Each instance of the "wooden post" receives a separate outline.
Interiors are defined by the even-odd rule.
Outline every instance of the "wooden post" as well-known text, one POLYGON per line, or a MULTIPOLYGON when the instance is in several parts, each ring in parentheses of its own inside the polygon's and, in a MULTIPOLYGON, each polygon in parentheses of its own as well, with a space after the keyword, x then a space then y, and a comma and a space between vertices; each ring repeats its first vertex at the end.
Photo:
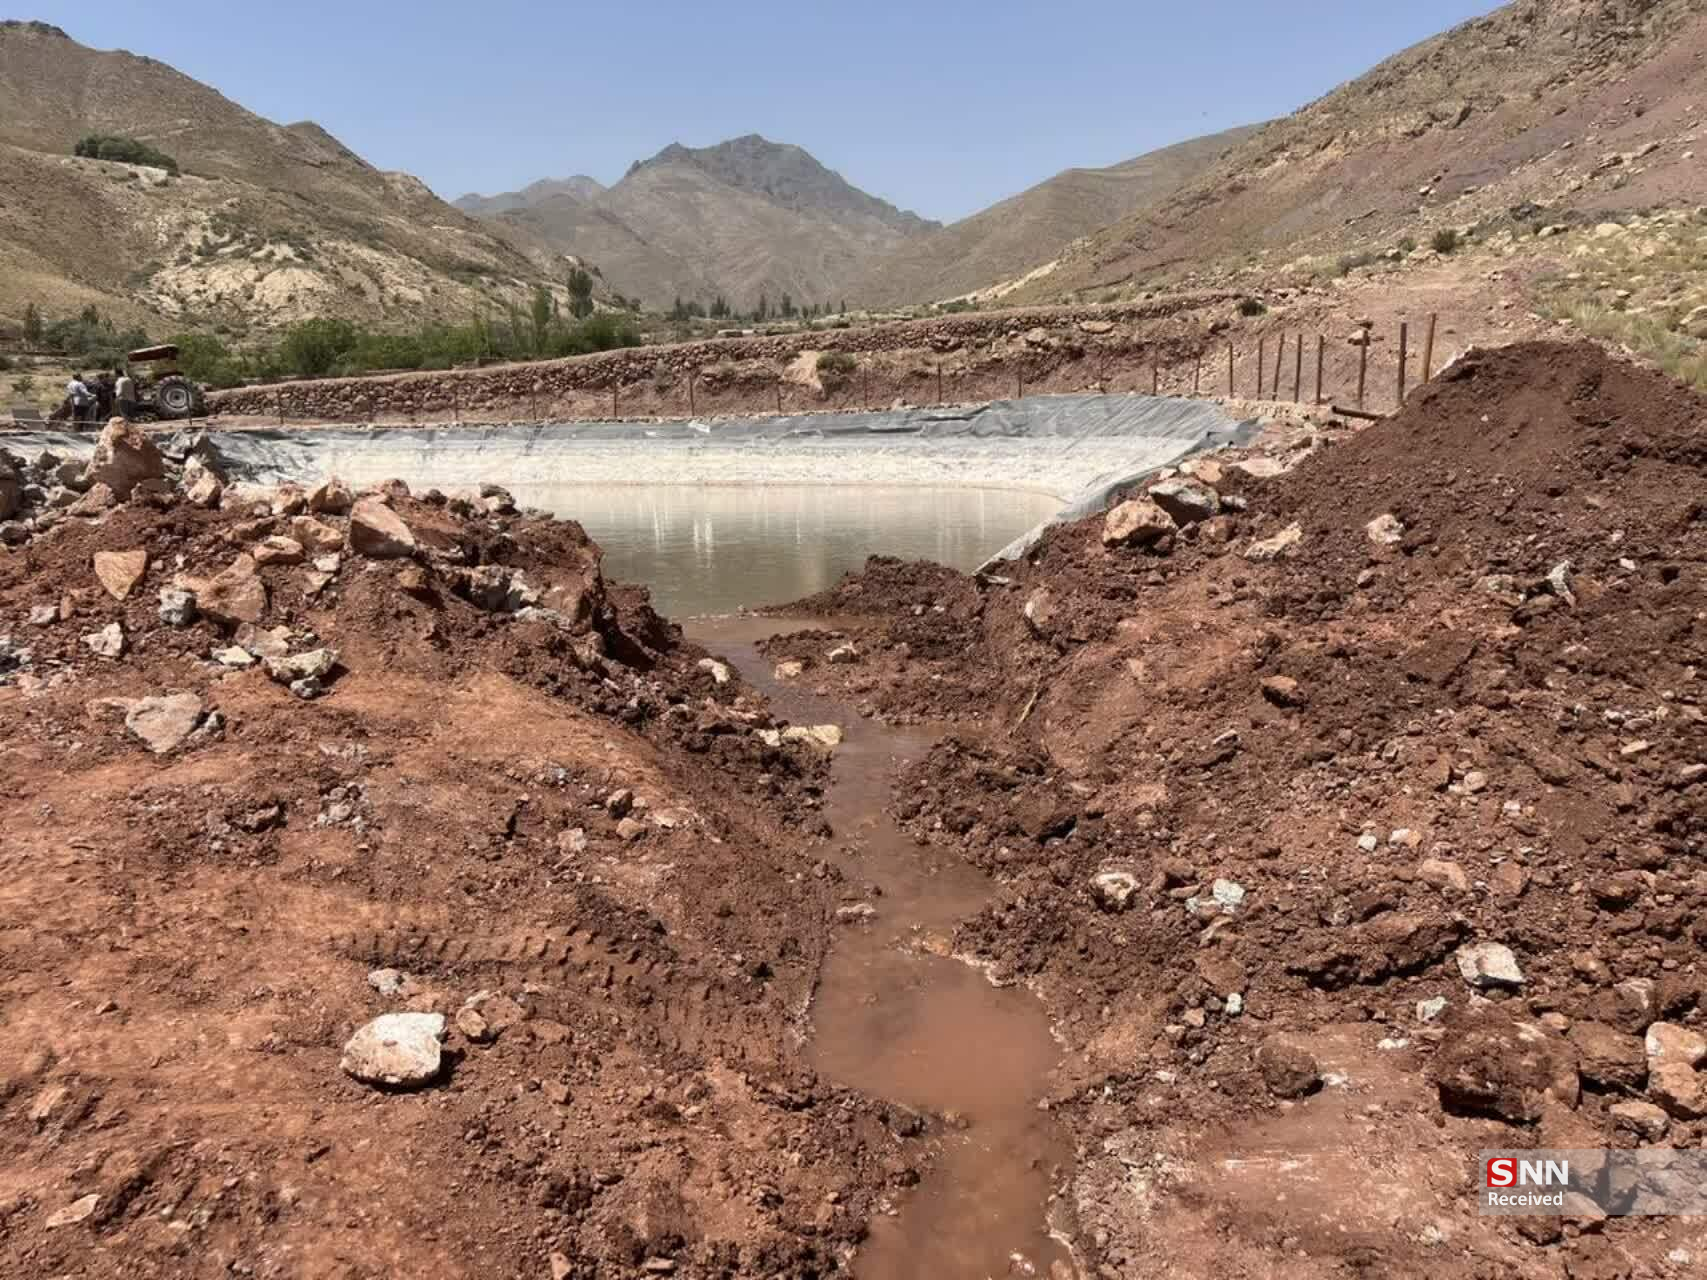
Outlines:
POLYGON ((1407 351, 1408 324, 1402 320, 1399 325, 1398 348, 1397 389, 1397 407, 1403 408, 1406 390, 1408 356, 1407 351))
POLYGON ((619 386, 613 383, 612 390, 612 406, 611 415, 614 420, 620 418, 619 409, 619 386))
POLYGON ((1359 345, 1359 364, 1356 407, 1360 410, 1364 408, 1368 351, 1372 334, 1372 330, 1360 330, 1362 339, 1359 345))
POLYGON ((1281 372, 1284 362, 1285 334, 1281 333, 1279 340, 1274 376, 1271 388, 1271 398, 1278 400, 1280 395, 1280 386, 1281 372))
POLYGON ((1234 367, 1235 355, 1233 343, 1228 343, 1228 396, 1232 397, 1234 393, 1234 367))
POLYGON ((1437 315, 1431 312, 1428 318, 1425 334, 1423 354, 1422 382, 1427 383, 1432 377, 1432 359, 1437 315))
POLYGON ((1199 393, 1202 361, 1201 352, 1195 358, 1194 363, 1193 390, 1194 397, 1199 393))
POLYGON ((1293 397, 1294 403, 1301 403, 1301 382, 1302 364, 1303 336, 1300 332, 1295 339, 1295 351, 1293 397))
POLYGON ((781 378, 779 377, 775 384, 775 396, 776 412, 780 415, 782 410, 781 397, 781 378))
POLYGON ((1265 340, 1264 336, 1259 336, 1256 364, 1256 398, 1260 400, 1263 394, 1266 359, 1265 346, 1265 340))
POLYGON ((697 412, 695 404, 695 384, 696 371, 690 370, 688 385, 690 416, 696 416, 697 412))
POLYGON ((863 390, 862 397, 865 408, 870 409, 869 374, 869 364, 862 364, 862 380, 863 390))
POLYGON ((943 391, 942 370, 940 361, 936 363, 935 370, 937 389, 937 393, 936 400, 939 405, 943 403, 943 391))
POLYGON ((1016 368, 1016 399, 1023 399, 1024 390, 1023 373, 1023 368, 1016 368))
POLYGON ((275 392, 275 402, 280 426, 284 425, 285 419, 282 393, 275 392))
POLYGON ((1318 404, 1322 402, 1323 379, 1325 344, 1325 336, 1318 334, 1315 376, 1315 391, 1313 403, 1318 404))
POLYGON ((1152 369, 1152 396, 1159 395, 1159 370, 1157 366, 1153 364, 1152 369))
POLYGON ((460 379, 455 379, 452 384, 454 419, 456 423, 460 425, 461 421, 460 402, 460 379))

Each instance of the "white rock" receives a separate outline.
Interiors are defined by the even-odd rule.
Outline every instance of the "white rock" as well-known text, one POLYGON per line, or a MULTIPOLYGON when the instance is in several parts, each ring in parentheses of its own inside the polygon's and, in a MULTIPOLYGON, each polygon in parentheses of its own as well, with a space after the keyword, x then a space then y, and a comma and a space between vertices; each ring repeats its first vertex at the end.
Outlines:
POLYGON ((728 683, 731 677, 730 670, 726 664, 708 657, 699 660, 696 666, 698 670, 709 673, 712 677, 715 684, 720 686, 728 683))
POLYGON ((1118 869, 1109 869, 1098 872, 1092 876, 1090 881, 1092 896, 1104 908, 1117 911, 1127 909, 1140 886, 1138 878, 1130 871, 1118 869))
POLYGON ((126 729, 145 744, 151 752, 158 754, 167 753, 183 743, 194 731, 202 718, 204 708, 201 699, 193 693, 183 693, 143 698, 133 704, 126 717, 126 729))
POLYGON ((426 1084, 438 1077, 442 1066, 441 1044, 446 1028, 444 1015, 436 1013, 396 1013, 379 1016, 361 1027, 346 1044, 340 1066, 345 1073, 368 1084, 408 1088, 426 1084))
POLYGON ((1303 536, 1301 526, 1295 522, 1270 538, 1252 542, 1245 550, 1244 555, 1246 559, 1258 562, 1272 561, 1287 556, 1302 540, 1303 536))
POLYGON ((1405 527, 1392 513, 1384 513, 1366 524, 1366 533, 1369 541, 1377 545, 1388 546, 1397 544, 1402 541, 1405 533, 1405 527))
POLYGON ((1483 942, 1460 947, 1456 953, 1457 965, 1464 980, 1472 986, 1480 989, 1521 986, 1526 981, 1512 951, 1501 943, 1483 942))
POLYGON ((116 620, 99 631, 83 635, 82 641, 96 657, 119 658, 125 650, 125 638, 122 625, 116 620))

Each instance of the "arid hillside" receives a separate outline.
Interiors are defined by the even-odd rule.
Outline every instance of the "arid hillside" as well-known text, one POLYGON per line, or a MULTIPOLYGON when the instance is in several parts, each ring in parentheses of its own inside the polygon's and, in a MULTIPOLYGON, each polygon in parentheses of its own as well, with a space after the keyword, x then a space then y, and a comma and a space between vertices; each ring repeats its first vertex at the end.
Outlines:
POLYGON ((599 264, 611 286, 652 306, 668 306, 678 296, 708 304, 720 294, 738 311, 754 308, 763 293, 773 309, 785 292, 796 304, 839 302, 856 280, 882 257, 938 226, 856 188, 800 148, 750 135, 698 150, 675 143, 635 166, 613 187, 596 191, 571 183, 537 183, 521 192, 488 197, 464 196, 459 204, 496 219, 510 237, 538 254, 570 254, 599 264))
POLYGON ((1261 129, 1159 205, 1132 214, 1071 248, 1048 274, 1026 284, 1015 296, 1031 299, 1164 283, 1252 264, 1262 271, 1332 262, 1337 256, 1410 240, 1425 246, 1437 231, 1574 221, 1701 200, 1707 185, 1693 148, 1707 76, 1707 6, 1700 0, 1520 0, 1404 51, 1296 113, 1261 129))
POLYGON ((905 243, 858 282, 851 291, 864 306, 893 306, 958 297, 1019 277, 1053 259, 1071 242, 1170 195, 1255 131, 1254 125, 1180 142, 1106 168, 1071 168, 963 220, 905 243))
POLYGON ((448 206, 411 175, 377 170, 314 124, 275 125, 150 57, 89 49, 46 23, 0 22, 0 321, 15 320, 29 301, 59 313, 90 303, 125 319, 251 330, 322 314, 382 323, 392 316, 464 318, 479 301, 520 298, 540 273, 527 257, 481 223, 448 206), (145 165, 73 157, 75 142, 90 133, 118 135, 147 143, 178 162, 180 174, 145 165))

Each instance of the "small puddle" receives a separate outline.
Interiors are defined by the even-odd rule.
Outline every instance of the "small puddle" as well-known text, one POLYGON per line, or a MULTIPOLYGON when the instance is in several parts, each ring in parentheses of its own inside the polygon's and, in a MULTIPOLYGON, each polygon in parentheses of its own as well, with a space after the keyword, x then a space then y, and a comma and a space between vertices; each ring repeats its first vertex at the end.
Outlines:
POLYGON ((837 755, 824 813, 836 835, 829 855, 857 898, 876 909, 869 921, 844 926, 835 940, 813 1000, 810 1060, 827 1080, 942 1118, 943 1154, 921 1183, 902 1200, 898 1216, 876 1220, 853 1265, 857 1280, 991 1280, 1006 1276, 1075 1274, 1067 1250, 1048 1234, 1045 1217, 1055 1169, 1066 1166, 1072 1150, 1050 1114, 1037 1106, 1060 1055, 1041 1005, 1023 988, 997 988, 980 970, 944 955, 955 925, 986 904, 994 886, 981 872, 948 853, 913 843, 885 812, 900 767, 929 750, 931 736, 859 720, 844 705, 777 681, 755 644, 765 636, 822 624, 779 618, 731 618, 689 623, 690 638, 723 655, 793 723, 839 723, 848 735, 837 755))

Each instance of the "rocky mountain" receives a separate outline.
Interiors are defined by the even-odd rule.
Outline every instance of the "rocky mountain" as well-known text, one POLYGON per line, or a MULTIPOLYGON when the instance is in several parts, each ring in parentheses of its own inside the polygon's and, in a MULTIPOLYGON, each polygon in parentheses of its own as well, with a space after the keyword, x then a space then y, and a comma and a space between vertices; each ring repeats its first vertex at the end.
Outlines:
POLYGON ((1093 232, 1134 211, 1156 203, 1198 175, 1225 152, 1255 131, 1253 125, 1181 142, 1106 168, 1072 168, 961 221, 909 240, 871 269, 850 291, 865 305, 886 306, 953 298, 1015 279, 1055 258, 1071 241, 1093 232))
POLYGON ((314 314, 373 322, 465 317, 477 306, 522 299, 542 272, 529 257, 484 224, 442 202, 411 175, 377 170, 314 123, 276 125, 151 57, 89 49, 45 23, 0 21, 0 321, 15 321, 32 301, 54 316, 94 303, 117 318, 161 328, 193 324, 241 331, 275 326, 314 314), (73 144, 88 133, 116 134, 149 144, 178 161, 179 175, 143 165, 73 157, 73 144))
POLYGON ((860 190, 800 148, 749 135, 703 149, 674 144, 634 166, 613 186, 592 194, 566 189, 540 192, 541 183, 517 193, 484 198, 483 216, 494 217, 518 243, 537 253, 572 254, 598 264, 612 287, 654 305, 667 305, 677 296, 705 301, 720 293, 738 308, 752 307, 763 293, 773 305, 786 293, 797 303, 836 302, 870 265, 912 238, 930 233, 937 225, 860 190))
POLYGON ((1707 172, 1696 157, 1707 78, 1707 0, 1518 0, 1403 51, 1298 111, 1259 129, 1158 204, 1135 211, 1068 249, 1050 272, 1015 293, 1023 300, 1091 295, 1112 286, 1180 280, 1251 261, 1261 269, 1329 270, 1336 256, 1383 250, 1409 239, 1425 248, 1436 231, 1588 220, 1642 208, 1702 202, 1707 196, 1707 172))
POLYGON ((533 207, 561 194, 566 194, 584 201, 593 200, 606 189, 604 185, 588 175, 576 175, 565 179, 546 179, 537 181, 518 191, 489 196, 473 193, 465 194, 452 202, 458 209, 475 216, 488 216, 533 207))

